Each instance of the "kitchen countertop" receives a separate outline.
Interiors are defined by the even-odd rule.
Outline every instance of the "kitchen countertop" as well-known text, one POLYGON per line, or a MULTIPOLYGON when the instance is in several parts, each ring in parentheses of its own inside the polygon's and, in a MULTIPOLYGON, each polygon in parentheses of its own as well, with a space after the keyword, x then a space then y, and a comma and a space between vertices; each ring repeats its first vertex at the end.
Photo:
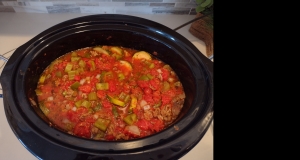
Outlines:
MULTIPOLYGON (((4 13, 0 12, 0 54, 8 59, 15 49, 22 45, 41 32, 57 24, 70 19, 88 15, 91 14, 75 14, 71 13, 67 14, 55 14, 33 13, 4 13)), ((21 143, 14 134, 10 128, 5 116, 3 103, 3 99, 0 95, 0 159, 19 160, 19 159, 26 160, 36 160, 37 158, 32 155, 21 143)), ((188 153, 179 160, 213 160, 213 125, 211 125, 207 132, 198 144, 188 153)), ((131 15, 151 20, 162 24, 172 29, 173 29, 195 18, 194 15, 144 15, 140 15, 129 14, 131 15)), ((177 30, 178 32, 194 44, 202 53, 206 53, 206 48, 204 42, 195 37, 188 31, 190 24, 177 30)), ((0 73, 2 72, 5 62, 0 59, 0 73)), ((2 95, 2 90, 0 90, 0 94, 2 95)))

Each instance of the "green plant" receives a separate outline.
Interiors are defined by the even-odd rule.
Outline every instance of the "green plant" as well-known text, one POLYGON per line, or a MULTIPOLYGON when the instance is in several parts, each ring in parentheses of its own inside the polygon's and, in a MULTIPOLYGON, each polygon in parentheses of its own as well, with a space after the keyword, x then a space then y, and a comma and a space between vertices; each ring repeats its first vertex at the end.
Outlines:
MULTIPOLYGON (((204 15, 208 14, 212 12, 213 12, 213 1, 215 0, 195 0, 197 4, 196 11, 198 13, 200 13, 204 15)), ((212 29, 213 27, 213 14, 211 14, 205 19, 207 27, 212 29)))
POLYGON ((213 7, 213 0, 195 0, 197 5, 196 10, 196 12, 200 13, 205 14, 205 12, 209 12, 212 11, 213 7))
POLYGON ((197 4, 196 10, 197 14, 196 17, 198 18, 204 15, 207 15, 204 17, 194 22, 193 23, 190 28, 189 31, 195 36, 201 40, 206 44, 206 54, 208 57, 212 55, 213 55, 213 10, 213 0, 195 0, 195 1, 197 4))

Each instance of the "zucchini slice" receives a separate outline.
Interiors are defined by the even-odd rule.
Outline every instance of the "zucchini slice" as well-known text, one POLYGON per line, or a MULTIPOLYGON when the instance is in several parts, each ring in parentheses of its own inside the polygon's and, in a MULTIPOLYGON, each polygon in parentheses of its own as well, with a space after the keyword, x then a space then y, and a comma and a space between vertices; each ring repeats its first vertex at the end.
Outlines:
POLYGON ((125 67, 129 70, 132 71, 132 65, 128 62, 124 60, 121 60, 119 61, 121 65, 125 67))
POLYGON ((102 53, 107 55, 111 55, 108 53, 109 52, 100 47, 95 47, 92 49, 100 53, 102 53))
POLYGON ((136 52, 133 56, 132 58, 135 59, 142 59, 151 60, 152 59, 151 55, 147 52, 143 51, 138 51, 140 52, 136 52))

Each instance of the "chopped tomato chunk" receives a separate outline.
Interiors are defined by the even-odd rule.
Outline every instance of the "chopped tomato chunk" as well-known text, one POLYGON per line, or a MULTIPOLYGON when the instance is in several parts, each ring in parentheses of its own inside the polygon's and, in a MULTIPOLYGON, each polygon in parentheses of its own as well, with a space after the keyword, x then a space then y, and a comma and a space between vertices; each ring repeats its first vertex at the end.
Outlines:
POLYGON ((91 127, 90 123, 86 122, 81 122, 79 123, 75 126, 74 131, 73 131, 75 135, 82 137, 89 138, 91 137, 91 133, 90 129, 91 127))
POLYGON ((92 87, 89 85, 81 85, 83 86, 79 86, 78 89, 83 92, 86 93, 92 92, 91 91, 92 87))

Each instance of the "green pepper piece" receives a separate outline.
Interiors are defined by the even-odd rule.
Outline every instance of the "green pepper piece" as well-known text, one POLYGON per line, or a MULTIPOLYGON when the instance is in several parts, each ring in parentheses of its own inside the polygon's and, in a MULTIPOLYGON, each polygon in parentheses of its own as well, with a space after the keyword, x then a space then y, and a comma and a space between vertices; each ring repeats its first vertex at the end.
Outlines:
POLYGON ((123 56, 123 52, 121 48, 117 47, 111 47, 110 49, 113 54, 112 53, 112 57, 114 57, 118 60, 122 58, 123 56))
POLYGON ((75 82, 70 86, 72 90, 77 90, 80 85, 81 84, 77 81, 75 82))
POLYGON ((61 71, 57 71, 56 74, 57 77, 62 77, 62 75, 61 71))
POLYGON ((137 118, 136 114, 132 113, 134 114, 130 114, 128 115, 123 119, 127 124, 132 125, 137 119, 137 118))
POLYGON ((75 78, 76 72, 77 71, 70 71, 68 72, 69 80, 73 80, 75 78))
POLYGON ((45 115, 46 115, 51 111, 43 104, 45 103, 40 103, 39 106, 40 104, 40 108, 45 115))
POLYGON ((75 101, 75 105, 77 108, 80 107, 83 101, 84 100, 80 100, 76 102, 75 101))
POLYGON ((137 98, 133 96, 132 95, 131 99, 132 97, 130 105, 130 109, 134 109, 136 107, 137 103, 137 98))
POLYGON ((88 108, 92 105, 91 104, 89 101, 85 100, 84 100, 81 105, 82 106, 88 108))
POLYGON ((151 63, 149 66, 150 70, 151 69, 155 67, 154 63, 151 63))
POLYGON ((154 78, 153 77, 151 74, 147 74, 147 76, 150 80, 154 78))
POLYGON ((91 60, 88 62, 92 65, 91 66, 90 70, 93 71, 96 69, 95 66, 95 62, 92 60, 91 60))
POLYGON ((41 90, 37 89, 36 88, 35 92, 37 96, 42 95, 43 94, 41 90))
POLYGON ((80 60, 80 57, 71 57, 71 62, 74 62, 80 60))
POLYGON ((119 106, 124 107, 125 105, 125 103, 124 102, 114 98, 108 95, 107 96, 111 103, 112 103, 119 106))
POLYGON ((68 72, 72 70, 73 64, 71 63, 67 63, 66 67, 65 68, 65 72, 68 72))
POLYGON ((161 90, 165 91, 168 91, 170 88, 170 84, 166 81, 164 81, 163 84, 163 89, 161 90))
POLYGON ((101 74, 101 82, 105 82, 113 78, 114 78, 113 73, 111 71, 107 72, 103 71, 101 74))
POLYGON ((93 109, 95 111, 97 111, 101 109, 102 107, 101 103, 97 104, 93 109))
POLYGON ((153 108, 157 108, 161 106, 161 99, 158 103, 153 106, 153 108))
POLYGON ((142 75, 140 78, 140 80, 147 80, 147 81, 151 79, 146 75, 142 75))
POLYGON ((107 83, 96 83, 96 89, 99 90, 108 90, 109 88, 109 84, 107 83))
POLYGON ((93 101, 98 99, 97 96, 96 92, 92 92, 88 94, 88 100, 93 101))
POLYGON ((126 96, 127 95, 123 92, 121 92, 119 96, 119 99, 123 101, 124 101, 124 100, 126 96))
POLYGON ((73 57, 77 57, 77 52, 72 52, 71 55, 73 57))
POLYGON ((109 56, 110 55, 109 52, 108 52, 104 49, 99 46, 96 47, 92 49, 100 53, 102 53, 109 56))
POLYGON ((125 104, 126 103, 130 100, 130 95, 126 95, 126 96, 124 100, 125 104))
POLYGON ((78 63, 79 66, 83 68, 86 66, 86 63, 82 60, 81 59, 78 63))
POLYGON ((93 139, 98 140, 99 140, 105 136, 105 133, 101 132, 99 133, 97 133, 93 138, 93 139))
POLYGON ((115 106, 112 107, 112 112, 115 117, 119 117, 117 116, 119 115, 117 111, 117 107, 115 106))
POLYGON ((119 81, 120 80, 124 80, 125 78, 124 74, 123 73, 119 73, 118 76, 119 81))
POLYGON ((110 120, 99 118, 98 118, 96 122, 95 121, 94 126, 98 128, 103 131, 107 131, 106 130, 110 122, 110 120))
POLYGON ((44 83, 44 82, 46 78, 45 74, 44 76, 43 74, 39 79, 39 83, 44 83))

